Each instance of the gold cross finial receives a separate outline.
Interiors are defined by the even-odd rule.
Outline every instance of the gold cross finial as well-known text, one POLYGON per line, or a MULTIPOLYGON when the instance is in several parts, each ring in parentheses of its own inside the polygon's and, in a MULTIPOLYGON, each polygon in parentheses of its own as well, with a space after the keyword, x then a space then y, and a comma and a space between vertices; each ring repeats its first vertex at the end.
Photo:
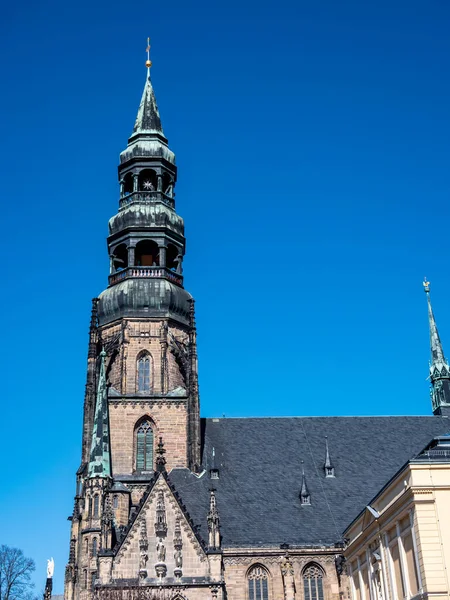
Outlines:
POLYGON ((146 66, 148 70, 148 76, 150 73, 150 67, 152 66, 152 62, 150 59, 150 47, 151 49, 150 42, 150 37, 148 37, 147 40, 147 49, 146 47, 147 55, 146 66))
POLYGON ((423 283, 425 293, 429 293, 430 289, 430 282, 426 280, 428 279, 425 276, 423 283))

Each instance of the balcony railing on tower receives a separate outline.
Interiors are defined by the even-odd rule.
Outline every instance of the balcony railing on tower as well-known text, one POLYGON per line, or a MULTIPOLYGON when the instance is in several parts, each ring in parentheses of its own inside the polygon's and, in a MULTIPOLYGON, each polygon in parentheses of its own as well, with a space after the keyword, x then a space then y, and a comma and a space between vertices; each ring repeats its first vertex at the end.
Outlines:
POLYGON ((129 278, 161 278, 166 279, 179 286, 183 286, 183 276, 166 267, 154 266, 134 266, 132 267, 128 267, 109 275, 109 284, 110 286, 129 278))
POLYGON ((119 207, 122 208, 130 204, 137 203, 144 204, 157 202, 161 202, 173 208, 174 206, 174 198, 160 191, 137 191, 126 194, 120 198, 119 207))

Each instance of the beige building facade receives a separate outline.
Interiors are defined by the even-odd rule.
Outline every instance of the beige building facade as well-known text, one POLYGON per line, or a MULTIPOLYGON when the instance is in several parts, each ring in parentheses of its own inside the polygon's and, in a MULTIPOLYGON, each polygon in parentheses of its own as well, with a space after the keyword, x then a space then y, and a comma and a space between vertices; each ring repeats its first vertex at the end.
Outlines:
POLYGON ((450 500, 450 436, 435 439, 416 459, 408 462, 371 502, 344 533, 349 540, 345 552, 353 600, 399 600, 417 598, 448 598, 450 593, 449 577, 450 561, 450 513, 448 509, 450 500))

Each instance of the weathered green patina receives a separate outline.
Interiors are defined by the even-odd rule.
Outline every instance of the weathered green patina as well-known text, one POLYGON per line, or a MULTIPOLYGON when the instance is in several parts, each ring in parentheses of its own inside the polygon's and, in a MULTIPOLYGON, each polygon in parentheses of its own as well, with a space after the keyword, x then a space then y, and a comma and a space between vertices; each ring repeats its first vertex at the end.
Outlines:
POLYGON ((106 354, 103 349, 100 354, 100 366, 94 419, 90 457, 88 468, 88 477, 99 477, 104 478, 111 477, 110 446, 109 423, 107 392, 107 384, 105 368, 105 360, 106 354))

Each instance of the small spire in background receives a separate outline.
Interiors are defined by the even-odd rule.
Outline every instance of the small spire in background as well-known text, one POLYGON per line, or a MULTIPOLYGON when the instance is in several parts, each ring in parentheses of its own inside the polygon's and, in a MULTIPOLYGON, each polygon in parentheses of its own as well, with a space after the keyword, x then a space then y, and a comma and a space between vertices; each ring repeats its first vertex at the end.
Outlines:
POLYGON ((427 295, 430 343, 431 356, 429 377, 431 382, 431 388, 430 392, 432 404, 432 408, 435 415, 439 415, 443 414, 442 409, 444 406, 446 412, 450 406, 450 366, 445 357, 434 315, 432 308, 430 294, 430 283, 425 277, 423 283, 424 290, 427 295))

